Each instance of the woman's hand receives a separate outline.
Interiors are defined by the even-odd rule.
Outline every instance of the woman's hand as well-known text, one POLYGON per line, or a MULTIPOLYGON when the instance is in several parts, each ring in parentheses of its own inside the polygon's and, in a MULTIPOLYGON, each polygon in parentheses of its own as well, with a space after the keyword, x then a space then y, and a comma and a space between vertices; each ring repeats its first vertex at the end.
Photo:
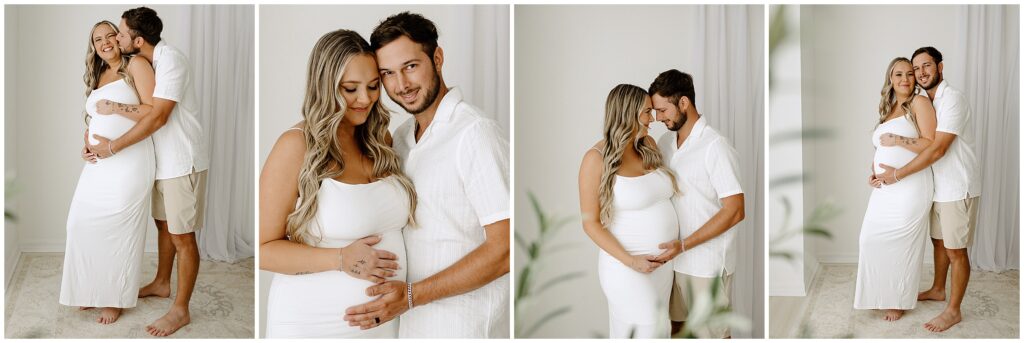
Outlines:
POLYGON ((659 267, 665 263, 654 261, 657 256, 649 255, 632 255, 628 261, 627 266, 639 272, 647 274, 652 272, 659 267))
POLYGON ((891 147, 896 145, 897 143, 897 138, 903 138, 900 136, 896 135, 892 133, 885 133, 880 136, 880 145, 886 147, 891 147))
POLYGON ((378 236, 369 236, 356 241, 341 249, 340 255, 341 261, 341 270, 353 277, 370 281, 378 284, 384 282, 387 277, 391 277, 396 275, 395 271, 400 268, 397 262, 397 255, 388 251, 375 249, 371 247, 380 242, 381 238, 378 236))
POLYGON ((83 147, 82 151, 81 156, 85 161, 89 163, 94 164, 98 161, 98 159, 95 154, 89 151, 87 147, 83 147))
POLYGON ((881 179, 877 178, 876 174, 871 174, 869 177, 868 183, 870 187, 876 188, 880 188, 880 187, 883 183, 881 179))

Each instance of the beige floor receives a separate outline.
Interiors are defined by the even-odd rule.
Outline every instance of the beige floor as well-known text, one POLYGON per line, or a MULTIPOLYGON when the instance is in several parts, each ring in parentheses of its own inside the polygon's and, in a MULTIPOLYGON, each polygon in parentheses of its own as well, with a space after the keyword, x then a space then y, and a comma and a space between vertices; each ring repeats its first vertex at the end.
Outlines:
MULTIPOLYGON (((963 321, 945 332, 932 334, 921 326, 941 311, 947 303, 935 301, 919 302, 914 310, 907 311, 899 321, 887 322, 882 319, 882 310, 853 310, 853 300, 857 268, 855 264, 823 264, 813 282, 805 306, 792 299, 772 299, 772 305, 784 305, 793 308, 804 308, 803 312, 791 312, 798 316, 800 323, 792 336, 822 338, 1019 338, 1019 270, 1001 273, 974 271, 962 306, 963 321)), ((934 274, 930 266, 923 270, 920 289, 927 289, 930 285, 934 274)), ((772 311, 773 329, 775 321, 791 319, 772 311)), ((771 338, 780 337, 772 331, 771 338)))
MULTIPOLYGON (((63 253, 25 253, 21 257, 10 286, 5 291, 5 337, 11 338, 150 338, 144 327, 166 312, 176 293, 172 291, 171 298, 157 298, 151 297, 139 300, 137 307, 125 310, 117 322, 107 325, 102 325, 95 322, 99 310, 80 311, 76 308, 60 305, 57 301, 60 289, 63 253)), ((254 258, 249 258, 234 264, 206 261, 201 263, 196 287, 191 300, 191 324, 176 332, 171 338, 254 338, 254 258)), ((146 254, 142 271, 144 283, 150 281, 156 270, 156 254, 146 254)), ((172 289, 177 279, 172 277, 172 289)))

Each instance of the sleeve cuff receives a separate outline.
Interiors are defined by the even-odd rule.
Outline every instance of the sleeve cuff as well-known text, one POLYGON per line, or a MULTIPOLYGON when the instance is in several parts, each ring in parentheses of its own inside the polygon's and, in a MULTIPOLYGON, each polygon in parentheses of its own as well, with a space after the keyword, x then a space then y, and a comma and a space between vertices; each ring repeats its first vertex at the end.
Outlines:
POLYGON ((492 224, 502 220, 511 218, 508 211, 503 211, 495 213, 480 218, 480 222, 481 226, 484 226, 492 224))

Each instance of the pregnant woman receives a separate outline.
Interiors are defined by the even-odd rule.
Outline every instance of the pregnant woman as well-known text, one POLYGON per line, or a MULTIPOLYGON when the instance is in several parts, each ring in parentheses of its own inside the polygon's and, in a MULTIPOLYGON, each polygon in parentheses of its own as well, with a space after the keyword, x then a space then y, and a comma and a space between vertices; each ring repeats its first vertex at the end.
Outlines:
MULTIPOLYGON (((150 222, 151 191, 155 176, 155 160, 153 142, 148 138, 101 160, 96 160, 89 151, 84 151, 83 156, 88 162, 83 169, 74 194, 68 216, 65 257, 59 302, 64 305, 88 308, 97 307, 102 308, 98 323, 109 324, 117 320, 122 309, 136 307, 146 228, 150 222)), ((154 85, 154 72, 152 66, 142 57, 129 57, 121 54, 116 41, 117 27, 109 21, 102 21, 94 25, 91 31, 84 78, 86 84, 88 133, 113 138, 123 135, 135 124, 133 120, 119 115, 96 115, 96 103, 101 99, 107 99, 126 104, 151 104, 154 85)), ((99 143, 88 136, 92 144, 99 143)))
POLYGON ((267 300, 267 337, 378 338, 397 338, 397 319, 364 331, 343 321, 346 308, 375 300, 366 295, 366 288, 386 280, 405 280, 405 249, 402 229, 414 224, 415 194, 410 180, 402 174, 388 133, 389 113, 379 101, 380 80, 374 55, 367 42, 354 31, 338 30, 324 35, 314 46, 309 60, 305 98, 302 108, 303 121, 283 133, 266 160, 260 179, 260 268, 276 273, 267 300))
POLYGON ((881 146, 883 133, 892 133, 911 139, 931 141, 934 137, 936 124, 934 108, 926 97, 915 94, 916 85, 911 62, 900 56, 889 63, 881 95, 878 123, 871 138, 876 149, 872 165, 873 172, 869 182, 873 187, 860 233, 859 259, 854 308, 859 309, 885 309, 884 319, 890 321, 898 320, 904 311, 916 307, 918 286, 929 225, 929 215, 933 190, 932 175, 930 171, 915 173, 890 185, 883 185, 873 175, 884 171, 878 164, 884 164, 898 168, 910 162, 920 151, 911 151, 899 146, 881 146))
POLYGON ((604 125, 604 138, 585 154, 579 176, 580 199, 584 230, 599 247, 598 266, 599 280, 609 306, 609 338, 669 338, 670 332, 668 304, 673 280, 672 265, 665 266, 652 260, 662 252, 657 245, 678 237, 678 221, 670 198, 678 191, 673 173, 664 166, 654 140, 648 134, 649 125, 653 120, 651 99, 647 92, 636 86, 623 84, 615 87, 607 97, 604 125))

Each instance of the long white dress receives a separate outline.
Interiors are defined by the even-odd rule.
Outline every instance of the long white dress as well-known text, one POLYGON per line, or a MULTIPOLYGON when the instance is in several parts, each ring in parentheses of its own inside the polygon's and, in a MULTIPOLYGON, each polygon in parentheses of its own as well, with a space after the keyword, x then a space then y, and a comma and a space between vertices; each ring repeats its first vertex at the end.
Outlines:
MULTIPOLYGON (((859 309, 913 309, 917 301, 918 285, 929 228, 929 213, 932 203, 933 185, 931 168, 927 168, 902 179, 895 184, 885 185, 872 191, 864 218, 860 234, 859 259, 854 308, 859 309)), ((887 132, 914 138, 919 136, 913 123, 904 115, 890 120, 878 126, 872 137, 876 150, 873 162, 877 174, 884 171, 878 165, 883 163, 898 169, 908 163, 918 154, 901 147, 885 147, 880 145, 880 135, 887 132)))
MULTIPOLYGON (((369 281, 355 278, 341 271, 326 271, 317 273, 301 275, 275 274, 268 296, 266 334, 268 338, 397 338, 399 319, 395 319, 369 330, 361 330, 357 327, 353 327, 343 320, 347 308, 369 302, 376 299, 365 294, 366 289, 374 284, 369 281)), ((381 235, 381 241, 374 248, 391 252, 397 255, 400 268, 390 280, 406 281, 406 253, 403 235, 409 212, 409 196, 392 175, 381 180, 366 184, 347 184, 331 179, 322 180, 318 196, 318 208, 310 230, 323 239, 314 242, 316 247, 329 248, 342 248, 359 239, 373 235, 381 235)))
MULTIPOLYGON (((147 138, 93 164, 85 163, 68 212, 66 249, 59 302, 64 305, 77 306, 129 308, 135 307, 140 283, 140 269, 143 255, 146 229, 151 221, 151 195, 155 174, 155 154, 151 139, 147 138)), ((91 144, 99 144, 91 137, 91 133, 114 139, 126 133, 136 123, 119 115, 96 115, 97 100, 106 99, 127 104, 139 104, 139 100, 133 88, 122 79, 105 85, 91 92, 86 103, 86 110, 91 116, 89 127, 91 144)))
MULTIPOLYGON (((598 277, 609 306, 609 338, 616 338, 641 338, 668 338, 670 334, 669 312, 668 305, 674 276, 672 262, 668 262, 649 274, 640 273, 625 265, 601 249, 598 258, 598 277)), ((663 171, 654 171, 638 177, 627 177, 617 176, 613 189, 613 216, 609 230, 630 255, 652 254, 657 255, 664 251, 657 246, 678 237, 678 221, 672 202, 673 190, 671 180, 663 171)))

